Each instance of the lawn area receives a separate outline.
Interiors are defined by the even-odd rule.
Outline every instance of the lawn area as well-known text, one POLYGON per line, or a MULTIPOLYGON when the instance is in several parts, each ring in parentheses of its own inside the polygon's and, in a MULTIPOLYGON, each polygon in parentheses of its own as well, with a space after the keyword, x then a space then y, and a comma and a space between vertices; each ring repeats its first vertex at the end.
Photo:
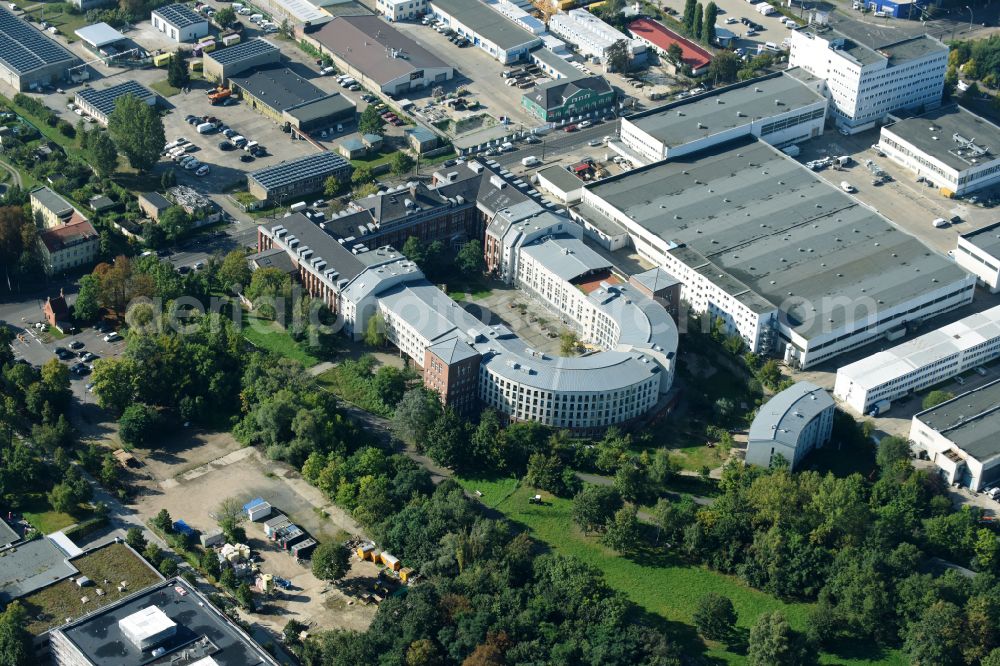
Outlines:
POLYGON ((31 621, 27 628, 33 635, 37 635, 49 628, 64 624, 68 618, 76 619, 155 583, 161 579, 144 560, 138 557, 124 544, 114 543, 71 560, 71 564, 94 583, 92 587, 80 588, 73 582, 66 579, 21 599, 21 603, 31 621), (118 586, 123 580, 128 587, 119 593, 118 586), (90 599, 84 605, 80 600, 83 595, 90 599), (97 588, 104 592, 100 597, 96 593, 97 588), (111 584, 104 584, 106 578, 111 584))
POLYGON ((181 89, 171 86, 167 79, 164 79, 150 84, 150 88, 166 98, 179 94, 181 89))
MULTIPOLYGON (((601 545, 595 537, 584 535, 571 521, 571 501, 543 493, 543 505, 529 504, 527 500, 537 492, 527 487, 518 487, 514 479, 490 481, 474 479, 456 479, 469 491, 483 491, 482 502, 502 512, 511 520, 529 528, 533 536, 556 552, 575 557, 600 569, 612 587, 621 591, 642 609, 668 621, 676 634, 674 638, 696 652, 701 649, 691 626, 693 612, 700 597, 709 592, 723 594, 731 599, 739 616, 738 626, 746 631, 762 612, 781 610, 795 629, 805 630, 810 604, 784 602, 748 586, 737 578, 721 574, 700 566, 692 565, 667 555, 650 551, 634 558, 623 557, 601 545)), ((852 659, 824 654, 823 663, 844 665, 881 664, 901 666, 906 663, 900 654, 893 652, 869 658, 852 659)), ((712 646, 706 653, 710 658, 729 664, 746 664, 746 657, 712 646)))
POLYGON ((306 350, 305 346, 293 340, 289 333, 277 323, 256 318, 250 315, 251 322, 243 328, 243 335, 250 343, 257 347, 298 361, 308 368, 319 363, 319 359, 306 350))
POLYGON ((26 503, 22 505, 22 514, 27 521, 43 534, 49 534, 63 529, 78 522, 85 520, 91 516, 89 511, 81 514, 77 517, 61 512, 56 511, 52 508, 44 494, 36 494, 31 496, 26 503))
POLYGON ((392 151, 388 152, 380 152, 370 158, 366 157, 366 158, 350 160, 351 164, 356 168, 360 166, 366 166, 372 168, 388 163, 392 157, 397 151, 392 151))
POLYGON ((25 12, 25 16, 30 16, 37 23, 43 20, 56 27, 68 42, 74 42, 79 40, 75 33, 76 29, 89 25, 84 12, 74 14, 70 12, 71 4, 62 2, 28 2, 19 4, 25 6, 37 7, 25 12))
POLYGON ((373 372, 377 369, 378 363, 369 357, 370 366, 365 363, 363 358, 356 362, 344 361, 316 377, 318 382, 338 397, 369 412, 385 417, 391 417, 393 411, 392 406, 384 404, 379 397, 372 382, 373 372))

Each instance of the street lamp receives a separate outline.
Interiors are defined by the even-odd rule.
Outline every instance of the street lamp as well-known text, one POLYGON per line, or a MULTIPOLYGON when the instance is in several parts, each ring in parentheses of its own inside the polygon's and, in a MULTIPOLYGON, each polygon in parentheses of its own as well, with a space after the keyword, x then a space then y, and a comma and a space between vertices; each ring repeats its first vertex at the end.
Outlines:
POLYGON ((965 10, 966 8, 970 13, 970 24, 969 29, 971 33, 973 29, 973 22, 974 20, 973 15, 973 11, 971 7, 972 6, 965 6, 965 10))

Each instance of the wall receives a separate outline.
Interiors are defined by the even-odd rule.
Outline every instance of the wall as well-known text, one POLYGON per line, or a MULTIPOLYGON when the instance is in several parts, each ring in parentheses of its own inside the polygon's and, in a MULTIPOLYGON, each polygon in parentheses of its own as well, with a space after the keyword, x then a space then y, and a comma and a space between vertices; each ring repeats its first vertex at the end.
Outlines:
POLYGON ((959 236, 954 256, 957 264, 964 269, 976 275, 992 294, 1000 292, 1000 258, 987 254, 970 242, 959 236))

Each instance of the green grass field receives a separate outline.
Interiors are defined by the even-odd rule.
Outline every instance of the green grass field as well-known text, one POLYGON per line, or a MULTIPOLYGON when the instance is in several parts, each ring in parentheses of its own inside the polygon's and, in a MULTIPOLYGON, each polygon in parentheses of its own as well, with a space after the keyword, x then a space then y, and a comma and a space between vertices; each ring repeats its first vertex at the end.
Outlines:
POLYGON ((150 84, 150 88, 151 88, 162 96, 166 98, 179 94, 181 89, 171 86, 167 79, 164 79, 150 84))
POLYGON ((70 13, 71 4, 62 2, 26 2, 17 3, 24 7, 36 7, 24 13, 30 16, 36 23, 44 21, 56 27, 66 40, 71 43, 79 40, 74 31, 89 24, 84 13, 70 13))
POLYGON ((34 635, 66 622, 67 618, 75 619, 156 583, 160 578, 145 562, 134 554, 123 544, 111 544, 71 560, 74 566, 94 583, 92 587, 80 588, 68 578, 25 597, 20 600, 30 619, 27 629, 34 635), (127 583, 127 589, 119 593, 118 586, 123 581, 127 583), (83 596, 89 597, 86 605, 80 601, 83 596), (95 593, 99 587, 104 594, 99 596, 95 593), (110 583, 104 584, 106 578, 110 583))
POLYGON ((255 319, 252 324, 243 328, 243 336, 256 347, 279 354, 298 361, 308 368, 320 362, 318 358, 309 353, 304 346, 292 339, 289 333, 276 323, 263 320, 255 319))
MULTIPOLYGON (((542 492, 544 505, 529 504, 528 500, 537 491, 519 486, 515 479, 490 480, 455 478, 467 491, 482 491, 481 503, 504 513, 509 519, 530 529, 533 536, 554 551, 575 557, 602 570, 609 584, 622 592, 642 609, 665 620, 675 639, 694 651, 702 648, 691 624, 693 612, 700 597, 709 592, 723 594, 731 599, 739 615, 738 626, 746 632, 761 613, 780 609, 796 629, 805 630, 811 605, 803 603, 787 603, 751 588, 737 578, 712 571, 704 567, 689 564, 672 556, 650 552, 633 558, 624 557, 601 545, 595 536, 584 535, 574 524, 571 517, 571 502, 542 492)), ((902 665, 906 663, 900 654, 893 652, 869 658, 848 658, 844 656, 824 655, 821 663, 848 666, 867 664, 902 665)), ((721 646, 710 645, 704 654, 719 663, 746 664, 745 656, 728 651, 721 646)))
POLYGON ((27 521, 43 534, 49 534, 60 530, 91 517, 91 512, 87 511, 82 513, 77 517, 61 512, 55 511, 49 503, 45 495, 40 493, 32 495, 21 506, 22 514, 27 521))

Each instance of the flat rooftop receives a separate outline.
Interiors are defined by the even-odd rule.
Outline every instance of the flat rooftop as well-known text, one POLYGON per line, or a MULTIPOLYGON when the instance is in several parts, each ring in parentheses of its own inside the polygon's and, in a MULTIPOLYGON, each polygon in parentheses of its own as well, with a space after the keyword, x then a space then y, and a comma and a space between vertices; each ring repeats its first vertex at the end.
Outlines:
POLYGON ((101 22, 75 30, 75 34, 82 40, 95 48, 98 48, 124 40, 125 36, 107 23, 101 22))
POLYGON ((483 38, 491 42, 501 49, 507 50, 530 43, 541 43, 540 39, 482 2, 475 0, 431 0, 431 4, 475 31, 483 38))
POLYGON ((205 596, 181 578, 174 578, 58 629, 75 647, 94 663, 121 666, 145 666, 149 664, 194 664, 209 656, 217 666, 277 666, 277 662, 245 632, 214 607, 205 596), (165 649, 165 653, 159 659, 151 660, 149 650, 141 651, 122 632, 118 622, 146 608, 156 606, 177 625, 176 633, 156 645, 165 649), (188 653, 188 658, 171 661, 171 656, 188 653))
POLYGON ((280 57, 280 51, 274 44, 263 38, 252 39, 208 53, 204 56, 222 65, 229 65, 267 53, 276 54, 276 59, 280 57))
POLYGON ((271 189, 287 186, 305 179, 328 175, 335 171, 349 167, 349 162, 339 155, 326 151, 287 161, 249 173, 247 177, 253 179, 266 189, 271 189))
POLYGON ((849 13, 834 11, 828 14, 826 26, 811 24, 798 29, 802 31, 819 36, 826 40, 843 39, 847 40, 843 50, 863 64, 869 64, 884 59, 888 60, 889 66, 896 66, 910 60, 918 59, 935 52, 947 51, 947 47, 937 39, 927 36, 922 21, 895 20, 885 23, 855 20, 849 13))
POLYGON ((565 192, 581 189, 585 183, 580 179, 561 165, 552 165, 539 170, 537 174, 540 178, 544 178, 557 188, 565 192))
POLYGON ((1000 338, 1000 305, 947 325, 892 348, 875 354, 840 368, 837 374, 849 377, 853 383, 866 390, 870 390, 918 369, 926 367, 933 363, 956 355, 967 349, 992 339, 1000 338))
POLYGON ((813 88, 820 80, 799 68, 792 69, 713 90, 697 96, 673 102, 629 116, 625 119, 669 147, 686 144, 704 137, 718 134, 734 128, 748 125, 756 119, 766 118, 825 101, 825 97, 813 88))
POLYGON ((590 191, 671 246, 674 254, 731 293, 758 299, 784 312, 789 326, 806 338, 837 329, 849 323, 847 308, 836 306, 818 314, 813 304, 823 304, 827 298, 848 299, 886 309, 905 303, 917 296, 966 279, 966 273, 846 194, 764 142, 746 138, 627 172, 588 186, 590 191))
POLYGON ((960 395, 948 401, 916 415, 918 419, 929 427, 945 436, 961 449, 977 460, 984 461, 1000 456, 1000 379, 960 395))
POLYGON ((256 69, 246 74, 230 77, 230 81, 277 111, 283 111, 291 107, 318 100, 327 96, 325 92, 287 67, 277 66, 270 66, 256 69))
POLYGON ((995 258, 1000 256, 1000 221, 981 229, 962 235, 961 238, 976 246, 984 252, 995 258))
POLYGON ((67 555, 50 540, 43 537, 0 552, 0 601, 5 603, 25 596, 41 588, 52 584, 76 574, 77 570, 67 559, 67 555))
POLYGON ((306 124, 313 121, 355 110, 356 106, 353 102, 339 93, 334 93, 290 107, 283 109, 288 112, 302 124, 306 124))
POLYGON ((883 127, 883 132, 896 136, 951 168, 962 171, 999 159, 997 150, 1000 145, 1000 128, 987 120, 957 105, 949 105, 912 118, 907 118, 883 127))

